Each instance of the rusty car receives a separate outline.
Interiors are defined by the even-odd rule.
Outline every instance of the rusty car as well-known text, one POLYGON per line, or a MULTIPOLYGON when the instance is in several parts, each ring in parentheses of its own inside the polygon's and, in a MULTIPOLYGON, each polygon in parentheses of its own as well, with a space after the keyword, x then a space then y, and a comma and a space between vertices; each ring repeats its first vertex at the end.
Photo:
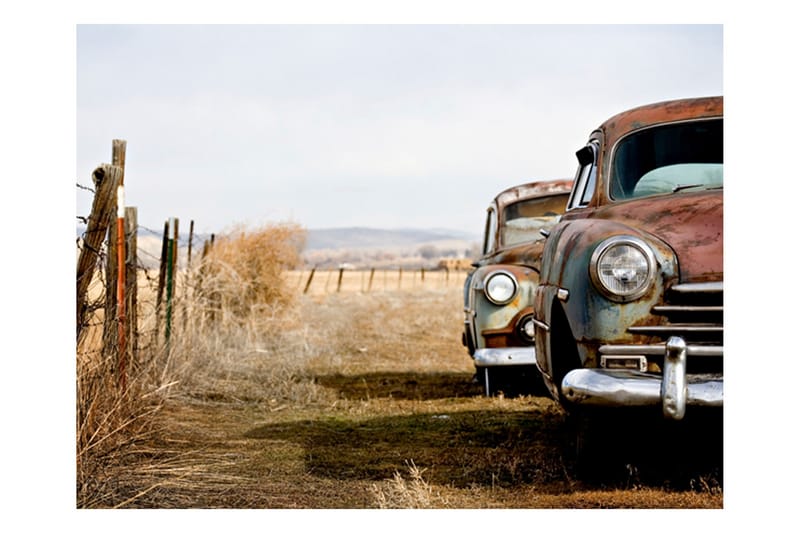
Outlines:
POLYGON ((535 361, 533 317, 533 295, 538 279, 538 262, 544 239, 539 230, 551 228, 564 212, 572 183, 571 178, 531 182, 508 188, 497 195, 487 208, 481 256, 473 263, 474 269, 468 274, 464 284, 464 328, 462 340, 474 362, 476 377, 488 397, 501 393, 510 396, 525 394, 547 394, 539 379, 535 361))
POLYGON ((590 133, 587 144, 577 151, 578 167, 564 216, 546 235, 533 307, 537 365, 549 393, 578 421, 574 452, 585 455, 599 432, 611 433, 605 423, 635 412, 638 421, 657 420, 673 429, 686 425, 691 416, 712 413, 721 420, 723 401, 723 100, 721 96, 682 99, 641 106, 613 116, 590 133))

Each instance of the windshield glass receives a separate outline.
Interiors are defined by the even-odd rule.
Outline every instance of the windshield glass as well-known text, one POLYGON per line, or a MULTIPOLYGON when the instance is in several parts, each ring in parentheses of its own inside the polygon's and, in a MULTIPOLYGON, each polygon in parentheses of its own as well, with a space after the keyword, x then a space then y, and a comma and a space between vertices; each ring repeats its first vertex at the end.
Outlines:
POLYGON ((646 129, 628 136, 620 142, 613 157, 610 184, 610 196, 616 200, 723 187, 723 119, 715 119, 667 125, 646 129))
POLYGON ((503 213, 503 221, 500 229, 502 246, 507 246, 544 239, 539 230, 551 228, 559 220, 560 215, 564 213, 569 193, 529 199, 506 206, 503 213))

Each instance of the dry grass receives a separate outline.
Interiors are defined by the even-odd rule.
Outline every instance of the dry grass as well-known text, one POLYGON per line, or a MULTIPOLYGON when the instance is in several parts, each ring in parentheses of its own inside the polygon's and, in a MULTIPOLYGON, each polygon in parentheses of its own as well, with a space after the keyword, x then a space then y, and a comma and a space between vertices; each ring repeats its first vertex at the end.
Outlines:
MULTIPOLYGON (((134 467, 141 472, 168 471, 173 474, 191 470, 192 456, 167 457, 143 466, 142 459, 161 455, 146 451, 156 434, 155 415, 172 395, 193 395, 199 383, 204 395, 214 395, 216 383, 229 383, 239 369, 230 354, 259 353, 262 339, 275 338, 291 318, 292 293, 284 287, 283 271, 297 264, 304 234, 296 225, 276 225, 250 230, 238 228, 230 235, 221 237, 198 271, 178 275, 170 342, 164 340, 164 315, 155 310, 157 276, 143 271, 139 281, 139 334, 137 355, 129 354, 123 371, 113 340, 103 341, 102 275, 98 275, 88 294, 91 312, 77 342, 76 409, 76 463, 78 508, 123 506, 140 499, 164 483, 132 488, 126 486, 124 474, 134 467)), ((271 384, 290 384, 291 369, 284 365, 264 378, 271 384)), ((240 389, 235 393, 246 395, 248 391, 240 389)))
MULTIPOLYGON (((291 278, 284 272, 270 282, 252 282, 252 292, 276 296, 268 306, 253 302, 240 289, 247 272, 259 271, 257 259, 237 256, 234 248, 247 255, 260 246, 246 236, 232 240, 227 261, 248 266, 244 271, 226 262, 204 271, 202 284, 187 276, 180 293, 187 318, 176 329, 170 352, 157 352, 150 367, 142 366, 142 387, 133 387, 138 411, 121 413, 116 422, 98 433, 106 439, 84 454, 92 460, 80 463, 79 506, 142 508, 455 508, 722 508, 722 494, 716 462, 682 467, 680 463, 653 470, 650 462, 594 484, 578 480, 563 449, 564 413, 546 398, 486 398, 472 381, 473 365, 459 341, 463 321, 460 284, 418 284, 413 289, 302 294, 302 277, 291 278), (208 282, 212 271, 221 277, 208 282), (123 428, 120 420, 133 421, 123 428)), ((117 404, 95 406, 98 413, 117 404)))

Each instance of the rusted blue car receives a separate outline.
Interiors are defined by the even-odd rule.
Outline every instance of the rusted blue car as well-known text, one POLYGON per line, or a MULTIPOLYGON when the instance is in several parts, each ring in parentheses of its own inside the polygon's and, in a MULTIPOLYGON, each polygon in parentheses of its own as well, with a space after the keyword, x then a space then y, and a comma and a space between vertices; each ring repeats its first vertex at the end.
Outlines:
POLYGON ((639 409, 670 420, 682 420, 691 409, 721 411, 723 401, 723 97, 706 97, 657 103, 629 110, 610 118, 590 134, 587 144, 577 152, 578 168, 565 214, 547 234, 533 307, 537 364, 551 395, 570 412, 613 411, 639 409))
POLYGON ((475 269, 469 273, 464 285, 464 303, 465 319, 462 340, 474 362, 476 375, 486 394, 490 396, 503 392, 506 396, 525 394, 548 394, 541 384, 535 362, 533 315, 533 294, 538 281, 538 265, 544 242, 541 230, 551 229, 565 209, 572 183, 569 179, 527 183, 504 190, 495 197, 487 209, 482 255, 473 265, 475 269))

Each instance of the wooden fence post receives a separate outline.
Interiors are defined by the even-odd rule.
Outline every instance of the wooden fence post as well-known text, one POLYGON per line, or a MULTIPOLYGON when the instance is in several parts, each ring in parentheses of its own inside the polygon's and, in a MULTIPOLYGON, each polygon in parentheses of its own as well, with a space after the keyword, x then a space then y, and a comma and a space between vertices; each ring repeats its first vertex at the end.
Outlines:
POLYGON ((125 226, 125 243, 126 255, 125 259, 126 281, 125 293, 126 297, 125 307, 127 312, 126 331, 126 337, 128 341, 128 359, 131 365, 135 365, 138 351, 138 273, 137 268, 138 246, 137 242, 138 222, 137 207, 126 207, 124 216, 125 226))
POLYGON ((92 178, 95 185, 95 195, 93 200, 92 211, 89 217, 86 234, 77 265, 76 308, 76 339, 80 338, 80 334, 83 329, 83 316, 86 310, 86 294, 93 277, 100 249, 107 232, 116 199, 116 189, 119 183, 121 170, 111 165, 102 165, 93 171, 92 178))
POLYGON ((307 293, 309 289, 313 279, 315 273, 316 267, 313 267, 311 271, 303 292, 305 294, 307 293))
POLYGON ((373 281, 375 270, 374 266, 372 269, 371 267, 369 279, 367 292, 371 292, 373 281))
POLYGON ((340 267, 339 270, 338 274, 337 289, 337 293, 340 292, 341 288, 343 273, 344 269, 340 267))
MULTIPOLYGON (((109 220, 109 229, 107 239, 106 292, 106 298, 104 328, 104 349, 109 351, 114 344, 114 332, 118 329, 113 326, 117 312, 117 292, 116 285, 118 277, 117 252, 116 224, 112 224, 109 220)), ((119 168, 119 177, 118 186, 124 186, 126 140, 113 139, 112 144, 112 166, 119 168)), ((116 219, 117 202, 115 189, 112 203, 110 217, 116 219)))
POLYGON ((168 247, 169 231, 169 222, 165 220, 162 241, 162 245, 159 269, 159 274, 156 303, 156 319, 155 336, 154 340, 156 343, 160 337, 160 320, 163 297, 166 280, 166 268, 168 247))

